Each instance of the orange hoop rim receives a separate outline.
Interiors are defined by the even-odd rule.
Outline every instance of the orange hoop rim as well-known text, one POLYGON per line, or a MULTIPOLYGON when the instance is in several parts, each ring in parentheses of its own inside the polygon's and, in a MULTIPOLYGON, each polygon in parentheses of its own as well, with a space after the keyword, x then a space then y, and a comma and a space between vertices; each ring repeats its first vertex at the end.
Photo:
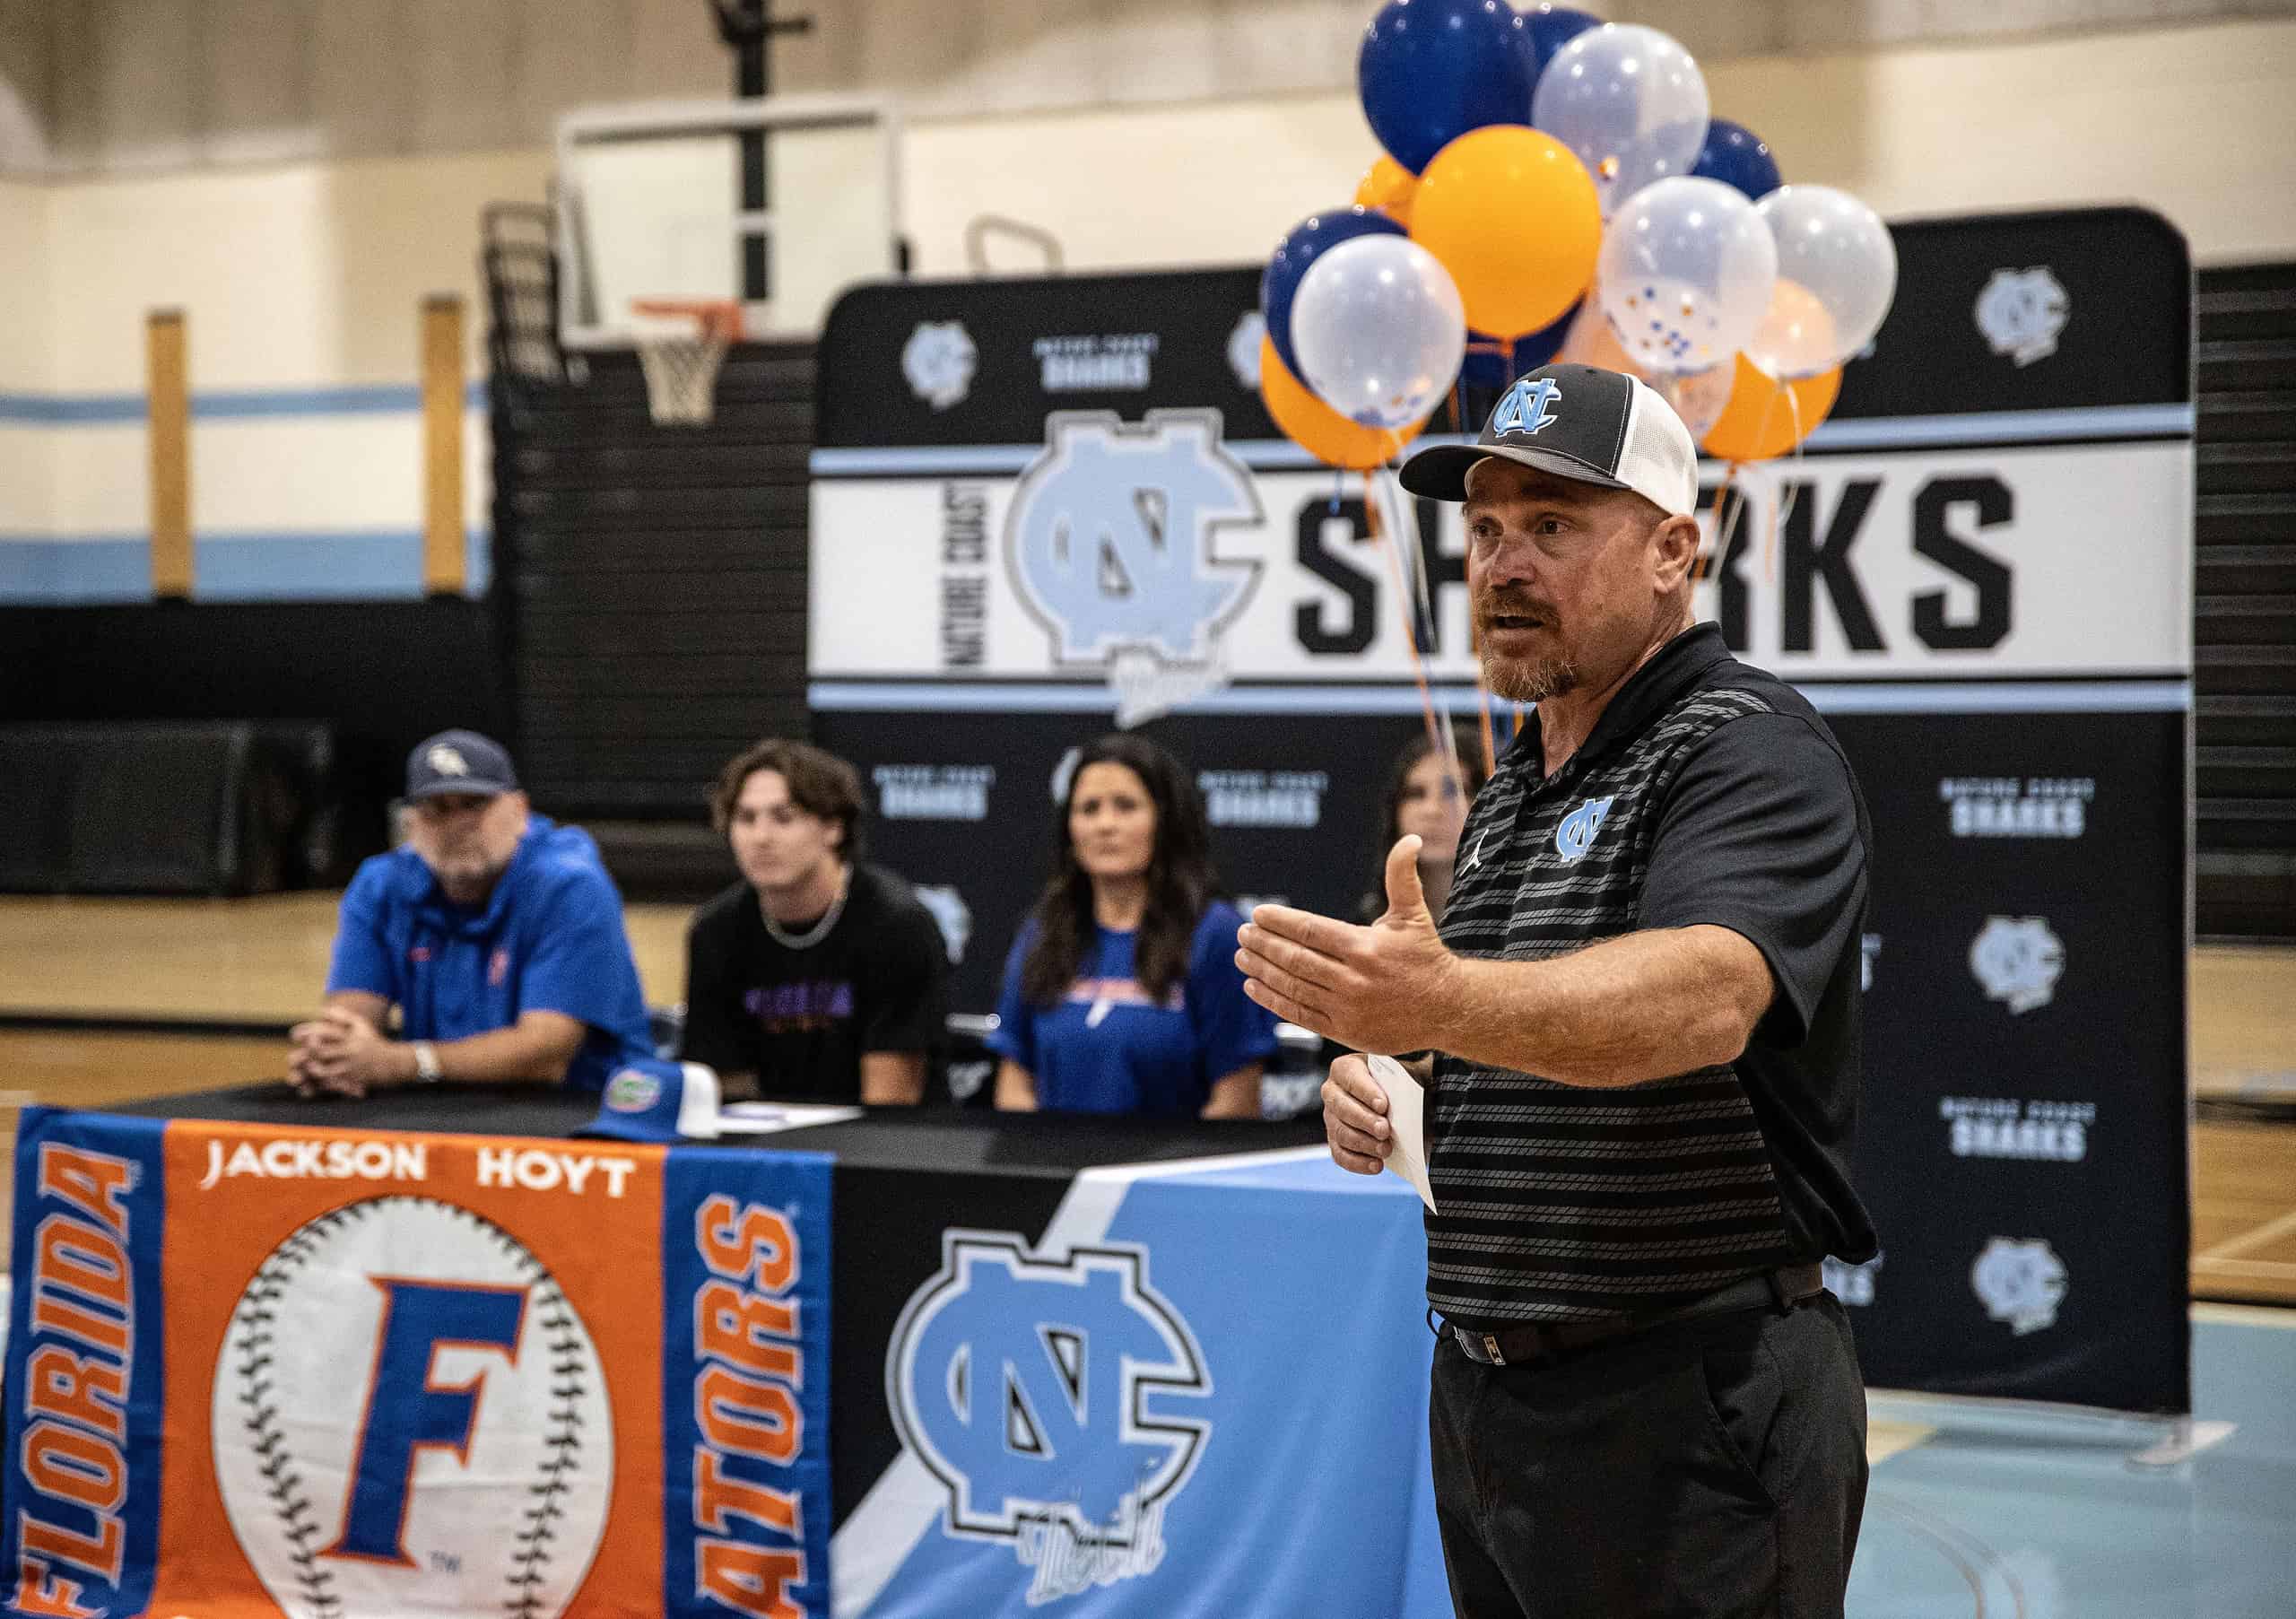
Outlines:
POLYGON ((632 299, 629 307, 633 315, 660 318, 688 317, 694 320, 695 335, 731 343, 742 339, 746 318, 743 301, 732 299, 649 297, 632 299))

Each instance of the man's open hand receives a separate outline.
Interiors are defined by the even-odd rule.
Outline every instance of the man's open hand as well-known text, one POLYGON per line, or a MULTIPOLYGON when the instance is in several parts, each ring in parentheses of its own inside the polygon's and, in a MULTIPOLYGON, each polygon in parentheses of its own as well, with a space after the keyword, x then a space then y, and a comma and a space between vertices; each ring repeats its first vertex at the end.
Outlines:
POLYGON ((1284 906, 1261 905, 1239 932, 1236 963, 1245 974, 1249 998, 1282 1017, 1361 1051, 1391 1054, 1439 1046, 1441 1022, 1455 997, 1458 960, 1442 944, 1426 904, 1417 869, 1420 838, 1400 839, 1388 854, 1385 874, 1388 910, 1370 926, 1354 926, 1284 906))

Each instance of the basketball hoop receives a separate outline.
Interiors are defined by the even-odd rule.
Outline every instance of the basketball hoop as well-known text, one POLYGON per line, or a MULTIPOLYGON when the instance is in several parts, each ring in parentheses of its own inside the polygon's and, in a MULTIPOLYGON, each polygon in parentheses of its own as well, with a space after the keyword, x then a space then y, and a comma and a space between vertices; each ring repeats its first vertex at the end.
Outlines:
POLYGON ((715 380, 729 346, 743 335, 744 307, 738 300, 702 299, 638 299, 631 301, 629 326, 643 368, 652 421, 658 425, 701 425, 712 420, 715 380))

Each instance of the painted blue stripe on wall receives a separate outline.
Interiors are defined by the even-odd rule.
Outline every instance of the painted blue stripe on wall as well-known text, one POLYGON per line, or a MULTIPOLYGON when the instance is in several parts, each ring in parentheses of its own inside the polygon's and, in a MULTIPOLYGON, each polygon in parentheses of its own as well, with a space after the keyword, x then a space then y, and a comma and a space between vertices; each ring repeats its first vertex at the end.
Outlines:
MULTIPOLYGON (((2196 407, 2180 404, 1855 420, 1825 422, 1807 440, 1811 449, 1909 448, 1951 443, 2014 444, 2187 435, 2195 431, 2196 407)), ((849 448, 815 449, 809 459, 815 476, 1017 474, 1043 452, 1042 445, 849 448)), ((1224 447, 1255 470, 1318 470, 1324 465, 1287 440, 1229 440, 1224 447)), ((1413 442, 1414 447, 1472 442, 1466 435, 1430 433, 1413 442)))
MULTIPOLYGON (((269 531, 204 534, 195 537, 193 598, 196 601, 301 601, 414 599, 422 596, 421 531, 409 528, 298 533, 269 531)), ((69 540, 0 535, 0 604, 63 605, 152 600, 148 535, 137 534, 88 536, 69 540)), ((481 527, 465 533, 465 595, 480 596, 491 584, 491 542, 488 531, 481 527)))
MULTIPOLYGON (((1816 709, 1831 713, 2010 713, 2176 712, 2190 708, 2191 685, 2185 680, 2004 681, 1911 681, 1866 684, 1815 681, 1796 684, 1816 709)), ((1017 683, 823 681, 809 685, 809 706, 823 711, 882 711, 1113 713, 1116 701, 1106 685, 1079 683, 1017 683)), ((1419 713, 1422 702, 1413 685, 1334 685, 1231 687, 1178 706, 1175 712, 1204 714, 1376 715, 1419 713)), ((1471 684, 1435 686, 1436 697, 1458 716, 1471 711, 1480 699, 1471 684)))
MULTIPOLYGON (((195 420, 413 413, 422 408, 422 390, 418 385, 389 384, 280 389, 225 389, 194 393, 189 404, 195 420)), ((142 423, 148 416, 144 394, 72 395, 0 394, 0 421, 42 425, 108 425, 142 423)), ((465 409, 486 410, 490 399, 487 382, 470 382, 464 392, 465 409)))
POLYGON ((148 535, 139 535, 86 536, 68 542, 27 536, 0 535, 0 603, 68 605, 91 605, 149 600, 152 596, 148 535))
POLYGON ((418 529, 349 533, 297 534, 203 534, 195 537, 193 600, 199 601, 407 599, 421 596, 422 536, 418 529))

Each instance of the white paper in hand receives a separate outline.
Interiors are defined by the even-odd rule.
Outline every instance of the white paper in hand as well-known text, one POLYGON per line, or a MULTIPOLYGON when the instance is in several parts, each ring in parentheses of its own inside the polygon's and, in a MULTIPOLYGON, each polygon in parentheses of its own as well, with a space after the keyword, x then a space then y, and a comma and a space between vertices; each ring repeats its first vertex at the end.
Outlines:
POLYGON ((1392 1145, 1385 1162, 1387 1170, 1400 1176, 1417 1190, 1429 1212, 1436 1212, 1427 1167, 1423 1119, 1424 1099, 1421 1084, 1405 1067, 1390 1056, 1372 1055, 1366 1058, 1372 1076, 1386 1093, 1388 1103, 1387 1119, 1392 1133, 1392 1145))

